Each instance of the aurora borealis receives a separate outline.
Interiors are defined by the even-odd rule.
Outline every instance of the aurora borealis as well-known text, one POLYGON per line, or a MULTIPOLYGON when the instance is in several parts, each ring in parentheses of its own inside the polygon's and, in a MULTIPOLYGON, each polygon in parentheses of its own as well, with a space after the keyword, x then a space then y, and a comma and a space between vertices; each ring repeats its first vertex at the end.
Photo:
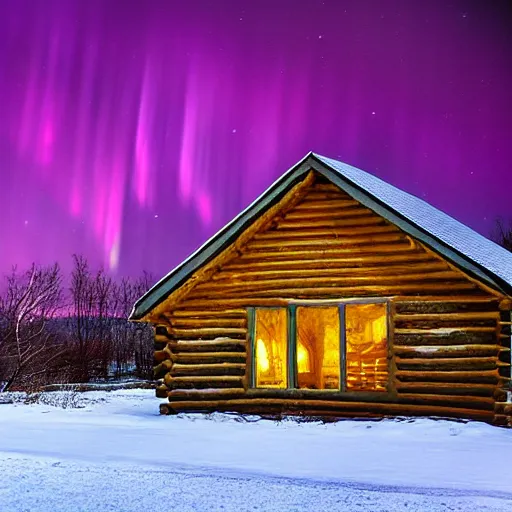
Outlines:
POLYGON ((0 272, 7 271, 13 263, 25 268, 33 261, 45 264, 57 261, 69 269, 73 252, 83 254, 96 266, 103 265, 116 275, 138 275, 145 269, 159 278, 187 256, 310 150, 350 163, 428 201, 488 237, 496 217, 512 218, 512 9, 507 1, 265 0, 151 0, 5 0, 0 3, 0 217, 0 272))

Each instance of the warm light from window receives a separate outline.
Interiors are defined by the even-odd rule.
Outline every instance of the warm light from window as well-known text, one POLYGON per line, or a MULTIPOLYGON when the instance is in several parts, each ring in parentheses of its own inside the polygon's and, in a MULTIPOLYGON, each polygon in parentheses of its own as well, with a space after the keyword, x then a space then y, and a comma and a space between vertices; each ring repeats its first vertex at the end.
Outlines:
POLYGON ((305 372, 310 372, 310 360, 309 355, 306 349, 303 344, 299 343, 297 351, 297 358, 298 372, 302 373, 305 372))
POLYGON ((268 388, 287 388, 287 313, 285 308, 271 309, 262 308, 256 310, 256 346, 255 354, 256 386, 268 388))
POLYGON ((362 390, 385 391, 388 378, 387 349, 387 331, 386 308, 385 304, 355 304, 346 306, 346 336, 347 348, 346 352, 347 378, 347 390, 362 390))
POLYGON ((298 387, 304 389, 339 389, 340 381, 340 342, 339 311, 338 307, 310 307, 302 306, 297 308, 297 375, 298 387))
POLYGON ((258 363, 258 367, 260 371, 265 373, 268 372, 270 366, 269 364, 267 352, 265 345, 262 339, 257 339, 257 348, 256 355, 258 363))

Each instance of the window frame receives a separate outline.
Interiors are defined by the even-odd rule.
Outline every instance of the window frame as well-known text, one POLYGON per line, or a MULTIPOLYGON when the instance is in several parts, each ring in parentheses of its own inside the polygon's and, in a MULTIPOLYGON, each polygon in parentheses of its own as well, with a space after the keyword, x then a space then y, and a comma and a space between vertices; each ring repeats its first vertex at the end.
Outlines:
POLYGON ((387 297, 353 298, 330 300, 294 300, 280 305, 256 306, 247 308, 249 349, 247 353, 248 383, 248 388, 252 390, 265 391, 273 388, 256 387, 256 345, 255 341, 256 321, 256 309, 285 309, 287 316, 287 387, 280 390, 284 392, 291 391, 315 394, 319 393, 334 394, 342 394, 346 396, 360 396, 364 395, 381 396, 388 395, 393 392, 392 365, 392 344, 391 299, 387 297), (386 308, 387 348, 387 366, 388 376, 386 389, 381 391, 371 390, 347 390, 346 343, 346 330, 345 307, 354 304, 384 304, 386 308), (297 345, 297 307, 337 307, 339 316, 340 376, 340 385, 338 389, 306 389, 298 388, 297 345))

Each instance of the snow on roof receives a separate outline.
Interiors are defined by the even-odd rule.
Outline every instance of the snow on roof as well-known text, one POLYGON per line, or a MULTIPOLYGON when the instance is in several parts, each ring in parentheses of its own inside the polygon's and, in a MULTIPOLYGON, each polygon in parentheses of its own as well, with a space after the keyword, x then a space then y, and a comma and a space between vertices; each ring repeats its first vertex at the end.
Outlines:
POLYGON ((198 269, 218 254, 244 231, 256 218, 277 201, 312 169, 320 173, 363 204, 427 245, 469 273, 494 287, 512 295, 512 253, 422 200, 364 171, 344 163, 313 153, 309 153, 236 217, 177 267, 152 287, 134 306, 130 319, 140 320, 182 284, 198 269))

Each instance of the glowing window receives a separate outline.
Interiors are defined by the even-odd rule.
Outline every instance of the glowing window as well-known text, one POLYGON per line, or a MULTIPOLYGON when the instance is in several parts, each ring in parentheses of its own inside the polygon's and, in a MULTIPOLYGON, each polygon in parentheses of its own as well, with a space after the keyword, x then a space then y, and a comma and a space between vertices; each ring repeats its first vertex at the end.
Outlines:
POLYGON ((276 388, 285 389, 293 386, 300 389, 352 391, 386 391, 389 377, 388 357, 387 308, 386 303, 342 304, 331 306, 304 305, 287 308, 258 308, 254 309, 253 354, 253 386, 261 388, 276 388), (288 313, 293 331, 288 335, 288 313), (288 354, 294 354, 294 361, 289 365, 288 354))
POLYGON ((385 304, 353 304, 345 306, 346 357, 346 390, 365 390, 382 391, 386 389, 388 377, 387 344, 387 320, 385 304))
POLYGON ((263 309, 256 309, 255 326, 255 357, 256 387, 275 388, 287 388, 287 312, 285 308, 275 309, 263 309))
POLYGON ((340 342, 339 309, 336 305, 335 307, 297 307, 297 329, 297 382, 299 388, 314 389, 340 389, 340 342))

